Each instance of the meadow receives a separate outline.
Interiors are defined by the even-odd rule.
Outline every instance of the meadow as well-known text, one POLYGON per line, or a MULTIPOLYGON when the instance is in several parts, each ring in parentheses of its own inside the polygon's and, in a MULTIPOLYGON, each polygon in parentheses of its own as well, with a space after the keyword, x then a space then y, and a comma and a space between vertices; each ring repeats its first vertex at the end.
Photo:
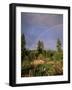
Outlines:
POLYGON ((37 44, 37 49, 33 50, 30 50, 25 47, 26 43, 24 38, 24 34, 21 39, 21 77, 28 77, 43 76, 52 76, 59 75, 63 75, 63 51, 61 46, 61 42, 58 37, 56 45, 56 50, 49 50, 51 49, 45 50, 44 47, 44 43, 43 42, 39 40, 37 44))

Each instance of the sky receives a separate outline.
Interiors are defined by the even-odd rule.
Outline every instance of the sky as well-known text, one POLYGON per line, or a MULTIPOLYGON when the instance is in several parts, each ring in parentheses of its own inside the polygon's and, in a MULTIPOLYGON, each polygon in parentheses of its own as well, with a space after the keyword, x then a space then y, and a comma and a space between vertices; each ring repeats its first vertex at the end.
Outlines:
POLYGON ((29 13, 21 12, 21 33, 25 35, 26 44, 26 48, 31 49, 29 50, 33 50, 37 48, 37 44, 39 40, 42 41, 43 41, 44 45, 44 49, 49 50, 47 49, 55 50, 56 48, 56 44, 58 37, 63 45, 63 15, 61 14, 50 14, 46 13, 48 14, 40 13, 29 13))

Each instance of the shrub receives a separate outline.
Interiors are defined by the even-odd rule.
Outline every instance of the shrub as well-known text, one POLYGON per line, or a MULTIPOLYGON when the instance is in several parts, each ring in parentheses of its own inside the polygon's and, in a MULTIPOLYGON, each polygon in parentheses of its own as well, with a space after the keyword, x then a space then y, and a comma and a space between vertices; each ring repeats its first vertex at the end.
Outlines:
POLYGON ((39 59, 43 60, 44 58, 45 57, 41 54, 39 54, 38 56, 38 60, 39 59))
POLYGON ((55 75, 62 75, 63 73, 63 62, 62 61, 60 62, 59 60, 58 62, 55 62, 54 66, 53 64, 53 68, 55 69, 55 75))

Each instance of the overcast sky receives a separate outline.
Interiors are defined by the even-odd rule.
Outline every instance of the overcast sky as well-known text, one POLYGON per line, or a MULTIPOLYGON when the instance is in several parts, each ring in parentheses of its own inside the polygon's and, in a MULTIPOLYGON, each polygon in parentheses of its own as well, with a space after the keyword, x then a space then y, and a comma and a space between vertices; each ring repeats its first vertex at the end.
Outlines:
POLYGON ((21 15, 21 32, 24 33, 26 41, 26 48, 31 49, 36 49, 38 41, 40 40, 44 42, 44 48, 47 49, 51 49, 55 50, 56 48, 56 44, 58 37, 61 41, 62 44, 63 42, 63 15, 57 14, 46 14, 32 13, 26 13, 22 12, 21 15))

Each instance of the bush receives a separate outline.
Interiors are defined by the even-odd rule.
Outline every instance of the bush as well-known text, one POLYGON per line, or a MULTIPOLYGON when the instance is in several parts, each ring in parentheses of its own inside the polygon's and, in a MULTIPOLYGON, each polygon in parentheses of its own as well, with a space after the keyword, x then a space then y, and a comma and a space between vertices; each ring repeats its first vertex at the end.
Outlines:
POLYGON ((52 75, 52 71, 51 73, 50 70, 52 66, 52 65, 45 64, 41 65, 41 64, 37 66, 34 73, 34 76, 47 76, 52 75))
POLYGON ((54 63, 53 67, 55 70, 55 75, 62 75, 63 73, 63 61, 57 61, 59 62, 55 62, 55 65, 54 63))
POLYGON ((59 52, 56 52, 54 55, 54 59, 57 60, 63 60, 63 54, 59 52))
POLYGON ((29 76, 30 75, 29 72, 33 72, 34 66, 30 64, 32 63, 28 60, 27 60, 23 62, 23 64, 21 68, 21 76, 29 76))
POLYGON ((38 56, 38 60, 39 59, 43 60, 44 58, 45 57, 41 54, 39 54, 38 56))

